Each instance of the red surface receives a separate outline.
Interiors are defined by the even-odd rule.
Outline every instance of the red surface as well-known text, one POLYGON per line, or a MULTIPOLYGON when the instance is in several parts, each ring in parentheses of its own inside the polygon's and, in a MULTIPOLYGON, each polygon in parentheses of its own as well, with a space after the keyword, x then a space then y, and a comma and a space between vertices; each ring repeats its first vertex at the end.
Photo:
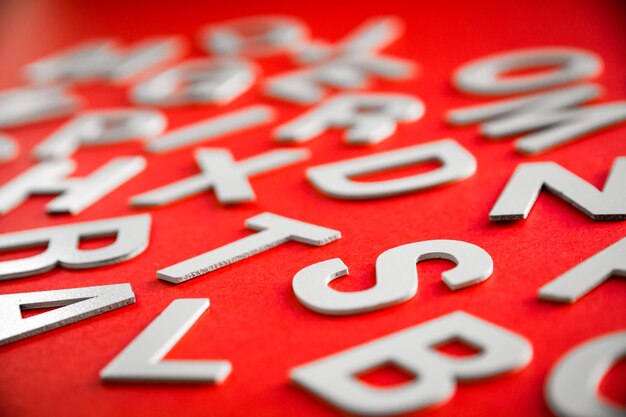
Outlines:
MULTIPOLYGON (((176 1, 37 2, 10 0, 0 4, 0 88, 18 85, 23 64, 92 36, 116 36, 130 42, 152 34, 180 33, 192 41, 200 25, 228 18, 261 13, 284 13, 305 19, 315 36, 333 41, 369 17, 395 13, 407 22, 406 35, 387 52, 420 62, 421 76, 405 83, 374 83, 374 90, 413 92, 425 101, 428 113, 417 123, 401 126, 392 138, 372 148, 351 148, 343 144, 340 132, 329 132, 305 145, 314 153, 309 161, 251 180, 259 201, 236 207, 222 208, 210 193, 152 211, 153 225, 149 249, 135 259, 117 265, 84 271, 53 270, 44 274, 0 283, 1 294, 131 282, 138 299, 134 305, 0 348, 0 416, 30 416, 331 416, 337 411, 287 382, 290 368, 459 309, 505 327, 531 339, 535 357, 524 371, 483 382, 461 386, 449 404, 421 413, 429 416, 550 415, 542 396, 547 373, 565 352, 593 337, 626 327, 626 282, 622 279, 612 279, 573 305, 567 306, 538 301, 537 288, 625 235, 626 222, 595 222, 559 199, 543 193, 527 221, 509 225, 490 225, 487 215, 515 167, 523 161, 556 161, 600 188, 614 159, 626 152, 626 126, 611 129, 541 156, 527 158, 514 153, 511 142, 490 143, 480 138, 475 127, 452 129, 442 121, 445 110, 487 101, 458 94, 449 83, 452 71, 467 60, 519 47, 558 45, 583 47, 601 54, 606 68, 597 81, 607 89, 606 100, 626 98, 626 9, 617 2, 571 0, 502 2, 358 2, 319 1, 205 2, 186 4, 176 1), (352 271, 338 288, 361 289, 373 284, 375 257, 388 248, 411 242, 436 238, 463 239, 482 246, 496 262, 494 276, 483 284, 452 294, 438 277, 450 264, 441 260, 419 264, 420 283, 418 295, 407 303, 377 313, 333 319, 312 313, 298 303, 291 290, 291 279, 299 269, 316 262, 340 256, 352 271), (479 170, 473 177, 458 184, 396 198, 363 202, 330 200, 314 191, 303 178, 305 167, 453 136, 476 156, 479 170), (174 299, 182 297, 210 297, 211 307, 167 357, 171 358, 231 360, 234 371, 222 386, 103 385, 97 373, 174 299), (243 220, 265 210, 340 230, 344 238, 319 249, 293 242, 175 287, 155 278, 158 269, 248 235, 243 220)), ((149 156, 147 170, 77 216, 48 216, 42 210, 49 197, 36 197, 0 218, 0 231, 5 232, 139 213, 126 204, 128 197, 197 172, 190 148, 164 156, 149 156)), ((276 106, 284 122, 303 110, 265 98, 254 90, 225 107, 190 107, 166 111, 172 128, 254 102, 276 106)), ((30 167, 29 150, 61 124, 60 120, 7 130, 19 140, 22 150, 19 160, 0 166, 0 184, 30 167)), ((213 142, 211 146, 228 147, 238 159, 276 148, 269 135, 277 123, 213 142)), ((80 174, 87 173, 117 155, 143 154, 139 142, 81 150, 75 154, 80 174)), ((129 106, 124 88, 93 84, 76 88, 90 108, 129 106)), ((603 382, 603 392, 621 401, 626 388, 622 364, 603 382)), ((289 68, 285 57, 262 61, 267 75, 289 68)))

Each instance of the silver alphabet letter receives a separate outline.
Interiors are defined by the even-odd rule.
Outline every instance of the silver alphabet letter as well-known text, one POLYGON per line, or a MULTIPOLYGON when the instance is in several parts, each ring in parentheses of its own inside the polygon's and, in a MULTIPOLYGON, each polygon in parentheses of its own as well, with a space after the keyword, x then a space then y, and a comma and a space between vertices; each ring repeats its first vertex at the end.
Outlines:
POLYGON ((451 111, 448 115, 448 119, 452 124, 459 125, 483 122, 480 128, 483 135, 491 139, 497 139, 523 133, 515 142, 515 146, 518 151, 527 154, 536 154, 565 144, 580 137, 626 120, 626 101, 621 101, 576 107, 581 104, 597 98, 603 93, 600 86, 584 84, 543 93, 530 95, 451 111))
POLYGON ((270 213, 263 213, 246 220, 246 227, 260 232, 195 257, 158 271, 156 276, 160 279, 177 284, 186 281, 275 247, 288 241, 295 241, 316 246, 322 246, 340 238, 340 232, 270 213))
POLYGON ((8 135, 0 133, 0 163, 9 161, 13 159, 17 156, 18 152, 18 146, 14 140, 8 135))
POLYGON ((255 105, 229 112, 225 114, 185 126, 181 128, 171 131, 149 142, 146 146, 147 151, 154 153, 164 153, 214 139, 246 129, 255 127, 273 121, 275 115, 272 108, 264 105, 255 105))
POLYGON ((60 87, 23 87, 0 92, 0 128, 8 128, 41 121, 53 119, 69 115, 76 111, 80 104, 78 98, 68 94, 60 87))
POLYGON ((413 96, 404 94, 364 93, 360 94, 342 94, 334 97, 277 129, 275 136, 279 142, 295 142, 300 143, 311 139, 332 127, 347 127, 346 141, 351 144, 375 144, 387 138, 395 132, 397 122, 412 122, 418 120, 424 113, 424 106, 421 100, 413 96))
POLYGON ((495 221, 507 221, 525 219, 544 187, 580 210, 596 221, 626 219, 626 157, 617 157, 606 181, 603 191, 599 190, 554 162, 523 163, 518 166, 490 213, 490 220, 495 221))
POLYGON ((61 127, 42 142, 34 149, 34 155, 39 159, 49 159, 69 157, 81 144, 100 144, 115 143, 135 138, 140 138, 147 140, 162 133, 166 126, 167 120, 163 114, 154 110, 129 109, 123 109, 93 111, 81 114, 61 127))
POLYGON ((614 275, 619 276, 626 276, 626 237, 617 242, 576 266, 541 288, 539 291, 539 298, 547 300, 566 303, 573 303, 596 287, 600 285, 610 277, 614 275))
POLYGON ((202 48, 210 54, 252 56, 256 57, 272 55, 282 52, 292 52, 300 48, 308 40, 308 29, 302 21, 289 16, 267 15, 269 16, 252 16, 225 21, 210 25, 203 29, 201 33, 202 48))
POLYGON ((523 49, 482 58, 464 65, 456 73, 454 77, 454 83, 459 90, 472 94, 493 95, 503 95, 529 92, 535 90, 595 76, 599 74, 603 66, 601 59, 598 55, 588 51, 572 48, 544 48, 523 49), (522 75, 507 77, 500 77, 503 72, 529 69, 551 65, 558 65, 558 69, 542 71, 538 74, 522 75))
POLYGON ((457 311, 430 321, 365 344, 298 367, 291 371, 292 381, 345 412, 371 416, 399 414, 414 411, 445 402, 454 395, 457 380, 472 380, 490 377, 522 368, 529 363, 532 356, 532 345, 523 337, 461 311, 457 311), (399 388, 390 388, 383 390, 371 388, 355 379, 355 375, 388 363, 396 365, 419 377, 399 388), (447 357, 436 350, 435 346, 458 338, 480 349, 480 353, 461 359, 447 357))
POLYGON ((0 346, 13 342, 89 318, 134 303, 135 297, 129 283, 113 285, 46 291, 0 295, 0 346), (54 310, 46 312, 27 318, 22 317, 21 310, 44 308, 52 307, 59 307, 54 310))
POLYGON ((0 262, 0 281, 32 275, 47 271, 58 265, 72 269, 84 269, 108 265, 125 261, 142 253, 148 245, 151 220, 150 215, 145 214, 109 219, 9 233, 0 235, 0 250, 25 248, 41 244, 47 244, 45 251, 37 255, 22 259, 11 260, 0 262), (115 235, 116 239, 114 243, 108 246, 96 249, 85 250, 77 248, 81 238, 88 237, 115 235))
POLYGON ((193 103, 202 103, 225 104, 233 100, 247 90, 253 85, 256 75, 256 68, 251 64, 241 59, 231 58, 219 58, 211 59, 200 58, 188 61, 161 73, 134 86, 131 92, 131 99, 141 105, 175 106, 193 103))
POLYGON ((129 48, 121 48, 114 39, 101 39, 91 40, 38 60, 26 66, 26 76, 35 83, 39 84, 80 81, 96 79, 102 79, 118 82, 131 80, 148 71, 175 60, 181 56, 185 49, 185 43, 184 38, 176 36, 163 36, 149 38, 138 43, 129 48))
POLYGON ((220 383, 231 373, 231 364, 227 361, 200 361, 162 360, 165 356, 185 334, 189 329, 209 307, 209 298, 198 298, 196 299, 179 299, 175 300, 138 336, 111 362, 100 373, 101 378, 106 381, 119 382, 133 381, 154 382, 207 382, 220 383))
POLYGON ((474 156, 452 139, 444 139, 438 141, 397 149, 368 156, 327 164, 307 169, 307 177, 314 187, 328 196, 340 199, 374 199, 394 196, 422 190, 437 186, 442 184, 467 178, 473 175, 476 169, 476 161, 474 156), (433 160, 439 161, 443 166, 433 171, 404 178, 384 181, 370 182, 356 182, 351 177, 369 173, 373 173, 433 160))
POLYGON ((75 163, 71 160, 63 160, 44 162, 37 165, 0 187, 0 214, 5 214, 20 204, 32 194, 62 194, 46 205, 46 212, 51 213, 66 213, 77 214, 142 171, 146 164, 144 157, 118 157, 93 172, 89 176, 81 178, 66 178, 75 168, 75 163))
POLYGON ((308 150, 275 150, 245 159, 237 163, 233 160, 232 155, 227 149, 208 149, 200 148, 195 152, 195 156, 202 173, 157 189, 135 196, 131 200, 132 206, 162 206, 213 188, 217 198, 221 204, 233 204, 254 201, 256 197, 248 181, 248 177, 286 166, 308 158, 309 154, 308 150))
POLYGON ((591 340, 577 347, 565 355, 550 373, 545 388, 545 398, 551 410, 559 417, 623 417, 626 413, 626 408, 598 395, 597 388, 605 375, 614 363, 626 354, 626 332, 622 331, 609 334, 591 340))
POLYGON ((432 259, 446 259, 456 263, 456 267, 443 273, 441 278, 451 290, 458 290, 485 281, 493 272, 493 262, 488 253, 478 246, 463 241, 449 240, 431 240, 399 246, 384 252, 376 259, 376 286, 365 290, 356 292, 343 292, 334 290, 327 285, 330 281, 348 274, 348 269, 339 258, 314 264, 303 269, 295 275, 292 284, 295 295, 302 304, 319 313, 333 315, 349 315, 378 310, 409 300, 416 294, 418 287, 418 280, 415 264, 422 261, 432 259))

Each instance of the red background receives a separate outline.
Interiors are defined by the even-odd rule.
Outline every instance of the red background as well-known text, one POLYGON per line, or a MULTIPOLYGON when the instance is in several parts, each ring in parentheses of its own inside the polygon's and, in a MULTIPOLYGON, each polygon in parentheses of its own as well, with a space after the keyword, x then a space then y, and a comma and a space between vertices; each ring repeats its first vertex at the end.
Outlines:
MULTIPOLYGON (((514 331, 533 341, 534 359, 523 371, 484 382, 462 385, 450 402, 421 415, 508 416, 550 415, 542 396, 547 373, 566 351, 593 337, 626 327, 624 279, 612 279, 570 307, 537 300, 538 288, 625 235, 626 222, 596 222, 555 197, 543 193, 526 221, 508 225, 491 225, 487 215, 515 167, 523 161, 555 161, 600 188, 615 157, 625 154, 626 125, 611 129, 540 156, 524 157, 514 153, 511 141, 488 142, 478 136, 476 127, 451 128, 442 121, 445 110, 490 101, 458 94, 450 85, 451 73, 464 62, 495 52, 530 46, 576 46, 597 52, 605 60, 605 70, 596 80, 607 89, 605 101, 626 98, 626 12, 620 2, 570 0, 501 2, 333 1, 300 2, 268 0, 262 2, 100 1, 42 2, 11 0, 0 3, 0 88, 23 84, 20 71, 26 63, 92 36, 114 36, 129 42, 154 34, 183 34, 191 43, 203 24, 245 15, 276 12, 305 19, 315 37, 335 41, 369 17, 393 13, 406 22, 406 35, 386 51, 419 62, 422 68, 417 79, 398 83, 374 82, 373 90, 410 92, 424 99, 427 115, 416 123, 401 126, 393 137, 372 148, 346 147, 339 131, 328 132, 305 145, 314 154, 309 161, 251 180, 259 200, 236 207, 221 207, 210 192, 154 211, 150 246, 142 255, 118 265, 81 271, 58 269, 39 275, 0 283, 0 294, 131 282, 138 299, 134 305, 0 348, 0 416, 274 416, 278 415, 331 416, 338 411, 288 383, 288 371, 293 367, 460 309, 514 331), (488 282, 453 294, 440 280, 439 273, 452 265, 442 260, 419 264, 420 290, 413 300, 384 311, 336 319, 316 314, 299 305, 291 289, 291 279, 298 270, 313 263, 340 256, 352 272, 335 287, 350 290, 373 284, 375 258, 386 249, 410 242, 441 238, 466 240, 485 248, 495 260, 495 272, 488 282), (454 137, 478 158, 478 171, 473 177, 454 185, 395 198, 362 202, 337 201, 321 196, 303 178, 306 167, 443 138, 454 137), (174 359, 228 359, 234 370, 222 386, 102 384, 97 373, 175 298, 210 297, 211 307, 167 357, 174 359), (243 221, 264 210, 340 230, 344 238, 319 249, 293 242, 177 286, 156 279, 156 270, 248 235, 243 221)), ((34 197, 0 219, 0 231, 6 232, 140 213, 127 204, 128 197, 198 172, 190 148, 161 156, 144 154, 140 142, 80 149, 75 155, 82 176, 117 155, 143 154, 148 160, 147 170, 77 216, 45 215, 44 206, 51 197, 34 197)), ((225 107, 202 106, 165 110, 172 128, 261 101, 278 109, 279 122, 212 142, 210 146, 231 148, 237 160, 278 147, 271 139, 272 128, 302 112, 302 108, 267 99, 255 89, 225 107)), ((31 167, 30 150, 65 120, 58 120, 6 130, 17 138, 22 149, 19 159, 0 166, 0 184, 31 167)), ((101 84, 76 86, 89 108, 130 106, 124 88, 101 84)), ((626 404, 624 362, 603 381, 603 393, 626 404)), ((285 57, 262 60, 266 75, 290 68, 285 57)), ((0 261, 37 252, 0 253, 0 261)))

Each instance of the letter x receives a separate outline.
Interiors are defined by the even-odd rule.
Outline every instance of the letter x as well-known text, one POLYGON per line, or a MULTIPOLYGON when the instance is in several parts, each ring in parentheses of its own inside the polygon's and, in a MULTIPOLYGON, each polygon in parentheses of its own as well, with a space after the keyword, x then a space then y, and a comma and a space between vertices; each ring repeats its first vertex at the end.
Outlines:
POLYGON ((133 197, 130 205, 137 206, 162 206, 202 192, 208 190, 213 189, 219 202, 223 204, 233 204, 254 201, 256 197, 247 178, 309 158, 309 150, 274 150, 236 162, 234 161, 230 152, 224 149, 209 149, 201 148, 195 152, 196 161, 202 171, 201 173, 133 197))

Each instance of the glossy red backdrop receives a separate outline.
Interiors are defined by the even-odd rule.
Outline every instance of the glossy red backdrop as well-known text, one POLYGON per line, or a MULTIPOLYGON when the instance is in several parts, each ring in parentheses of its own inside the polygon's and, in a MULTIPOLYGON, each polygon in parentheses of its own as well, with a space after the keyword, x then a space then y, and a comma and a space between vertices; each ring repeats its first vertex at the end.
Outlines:
MULTIPOLYGON (((416 123, 401 126, 393 137, 372 148, 347 147, 338 131, 329 132, 304 145, 312 151, 311 160, 251 180, 259 200, 251 204, 222 208, 210 192, 167 207, 151 210, 153 224, 150 245, 142 255, 118 265, 81 271, 58 269, 32 277, 0 282, 0 294, 130 282, 138 298, 134 305, 0 348, 0 416, 32 416, 331 416, 338 411, 288 383, 290 368, 459 309, 525 335, 534 345, 534 359, 524 371, 483 382, 462 385, 449 403, 419 415, 483 415, 538 416, 551 415, 543 400, 543 387, 548 371, 565 352, 594 336, 626 328, 624 279, 612 279, 572 306, 541 302, 536 295, 539 287, 626 234, 626 222, 596 222, 554 196, 542 194, 527 221, 506 225, 491 225, 487 215, 515 167, 523 161, 555 161, 600 188, 615 157, 626 154, 626 126, 617 127, 533 158, 515 154, 511 141, 489 142, 479 137, 476 127, 451 128, 442 121, 445 110, 490 101, 461 95, 450 84, 451 73, 462 63, 491 53, 529 46, 575 46, 598 52, 606 64, 597 81, 607 89, 605 100, 626 98, 626 8, 618 2, 573 0, 500 2, 334 1, 195 2, 167 1, 46 2, 7 0, 0 4, 0 88, 23 84, 20 72, 24 64, 89 37, 114 36, 129 42, 154 34, 183 34, 191 43, 202 25, 233 17, 265 13, 291 14, 307 21, 315 37, 334 41, 371 16, 394 14, 406 21, 406 35, 386 51, 419 62, 420 76, 405 82, 374 82, 373 90, 410 92, 424 99, 426 116, 416 123), (335 287, 347 290, 365 288, 373 283, 375 258, 386 249, 410 242, 438 238, 463 239, 485 248, 495 260, 495 275, 486 283, 452 294, 438 277, 451 264, 437 260, 418 265, 420 283, 418 295, 407 303, 379 312, 344 318, 330 318, 313 313, 300 305, 291 291, 291 279, 298 270, 313 263, 339 256, 350 268, 351 274, 335 287), (434 140, 452 136, 478 158, 478 172, 472 177, 457 184, 396 198, 359 202, 338 201, 320 195, 304 180, 305 167, 434 140), (234 370, 222 386, 102 384, 97 373, 176 297, 210 297, 211 307, 167 357, 171 358, 231 360, 234 370), (156 278, 156 270, 250 234, 243 221, 264 210, 340 230, 344 238, 319 249, 292 242, 175 287, 156 278)), ((43 208, 49 197, 34 197, 0 219, 0 231, 5 232, 140 213, 127 204, 128 197, 197 172, 190 148, 162 156, 146 155, 138 143, 80 149, 75 155, 81 176, 117 155, 145 154, 149 164, 144 172, 77 216, 46 216, 43 208)), ((172 128, 258 102, 274 106, 280 114, 277 123, 220 139, 206 146, 227 147, 239 159, 278 147, 271 139, 272 128, 302 112, 302 108, 263 97, 256 88, 225 107, 202 106, 165 110, 172 128)), ((57 120, 6 130, 18 139, 22 151, 17 160, 0 166, 0 184, 31 167, 30 149, 65 120, 57 120)), ((90 108, 130 106, 125 88, 93 83, 74 88, 90 108)), ((626 404, 626 366, 621 362, 603 382, 603 393, 626 404)), ((285 57, 260 61, 266 75, 290 68, 285 57)), ((0 255, 0 260, 35 253, 36 249, 0 255)))

